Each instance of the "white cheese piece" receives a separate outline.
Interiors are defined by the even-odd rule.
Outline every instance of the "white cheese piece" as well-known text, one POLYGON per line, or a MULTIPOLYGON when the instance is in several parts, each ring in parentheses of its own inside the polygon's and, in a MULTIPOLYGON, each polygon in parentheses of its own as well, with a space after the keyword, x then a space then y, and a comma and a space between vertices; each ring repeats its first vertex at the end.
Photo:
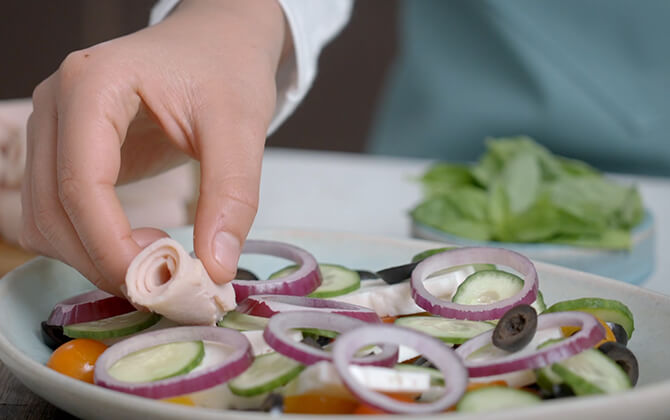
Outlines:
MULTIPOLYGON (((335 297, 331 299, 366 307, 374 310, 380 317, 406 315, 426 312, 416 304, 411 296, 411 289, 408 281, 392 285, 388 285, 381 280, 361 281, 361 288, 348 294, 335 297)), ((473 273, 474 269, 469 266, 459 270, 446 272, 427 279, 425 285, 428 292, 445 300, 450 301, 459 284, 463 282, 467 276, 473 273)))

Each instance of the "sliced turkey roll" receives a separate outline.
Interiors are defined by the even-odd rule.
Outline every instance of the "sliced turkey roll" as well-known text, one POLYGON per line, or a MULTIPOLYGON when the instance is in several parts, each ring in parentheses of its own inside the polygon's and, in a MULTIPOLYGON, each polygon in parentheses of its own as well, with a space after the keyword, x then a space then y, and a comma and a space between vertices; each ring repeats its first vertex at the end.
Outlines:
POLYGON ((132 262, 127 272, 125 282, 125 293, 131 301, 181 324, 213 325, 228 311, 236 307, 235 294, 232 284, 218 285, 212 281, 199 259, 192 258, 177 241, 170 238, 162 238, 153 243, 140 252, 132 262))

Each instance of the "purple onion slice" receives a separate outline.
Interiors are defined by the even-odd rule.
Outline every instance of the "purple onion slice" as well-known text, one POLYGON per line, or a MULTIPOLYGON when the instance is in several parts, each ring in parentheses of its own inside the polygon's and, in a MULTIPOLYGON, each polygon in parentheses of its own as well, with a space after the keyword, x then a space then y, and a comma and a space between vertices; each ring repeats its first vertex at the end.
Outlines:
POLYGON ((111 389, 148 398, 159 399, 192 393, 218 385, 236 377, 246 370, 252 364, 253 356, 250 343, 244 335, 237 331, 226 328, 216 327, 192 326, 163 329, 135 336, 120 342, 108 348, 99 358, 96 363, 94 378, 95 384, 111 389), (133 383, 117 380, 107 372, 118 360, 134 352, 159 345, 174 342, 189 341, 193 340, 211 341, 228 346, 232 349, 225 361, 219 364, 195 370, 186 374, 156 381, 133 383))
POLYGON ((526 257, 516 252, 500 248, 490 247, 465 247, 452 249, 429 257, 419 263, 412 273, 410 284, 412 291, 412 297, 418 306, 433 314, 449 318, 481 321, 498 319, 514 306, 521 304, 531 304, 537 298, 538 282, 538 277, 533 263, 526 257), (524 282, 522 289, 515 295, 490 304, 472 305, 459 304, 441 299, 428 292, 424 285, 424 281, 433 273, 450 267, 470 264, 475 263, 486 263, 506 266, 519 272, 524 282))
POLYGON ((127 300, 98 289, 90 291, 71 297, 56 304, 53 309, 46 323, 49 325, 62 326, 86 322, 98 321, 98 320, 128 313, 137 309, 127 300))
MULTIPOLYGON (((343 315, 326 312, 304 311, 292 311, 277 314, 270 318, 263 335, 266 343, 276 351, 305 365, 309 365, 325 360, 332 361, 332 353, 324 350, 316 348, 304 343, 295 341, 289 334, 290 330, 300 328, 312 328, 342 333, 368 324, 363 321, 343 315)), ((397 361, 399 347, 391 345, 382 345, 380 353, 374 355, 354 358, 353 363, 361 365, 384 366, 393 366, 397 361)))
POLYGON ((391 325, 367 325, 353 329, 343 334, 336 340, 333 351, 333 362, 343 382, 350 392, 362 401, 378 409, 391 413, 414 414, 424 414, 444 411, 458 401, 464 393, 468 383, 468 374, 461 360, 454 351, 439 340, 418 331, 391 325), (430 360, 440 371, 445 379, 445 393, 437 400, 427 403, 407 403, 396 400, 367 388, 362 384, 350 373, 349 366, 352 361, 352 357, 357 350, 367 345, 389 343, 411 347, 430 360))
POLYGON ((537 331, 549 328, 567 326, 579 326, 580 330, 575 334, 549 346, 538 349, 530 353, 523 351, 511 353, 503 357, 490 360, 477 360, 467 361, 469 356, 487 344, 491 344, 492 330, 483 333, 467 341, 455 351, 464 361, 471 377, 489 376, 522 370, 539 368, 563 360, 595 346, 599 342, 605 338, 605 330, 598 320, 591 314, 574 311, 560 312, 540 315, 537 319, 537 331))
POLYGON ((283 242, 262 240, 250 240, 245 241, 242 253, 257 254, 265 254, 294 261, 299 267, 297 271, 274 279, 258 281, 254 280, 233 280, 232 283, 236 293, 237 303, 251 295, 262 294, 273 294, 303 296, 309 294, 321 285, 322 279, 316 259, 308 252, 298 247, 283 242))

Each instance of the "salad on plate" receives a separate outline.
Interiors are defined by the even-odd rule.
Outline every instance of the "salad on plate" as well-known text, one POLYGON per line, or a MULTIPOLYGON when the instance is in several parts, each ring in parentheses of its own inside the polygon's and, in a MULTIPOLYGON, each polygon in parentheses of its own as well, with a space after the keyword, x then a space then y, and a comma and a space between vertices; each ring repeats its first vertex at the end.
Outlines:
POLYGON ((179 243, 166 237, 145 248, 132 263, 126 276, 125 299, 95 289, 57 303, 41 327, 44 342, 55 350, 46 365, 61 373, 112 390, 173 403, 231 410, 251 410, 277 413, 344 414, 483 412, 542 404, 543 400, 622 392, 636 385, 638 377, 637 359, 626 346, 634 331, 633 315, 624 302, 596 297, 559 301, 547 307, 535 267, 526 256, 501 248, 473 247, 431 249, 383 270, 371 271, 369 267, 346 267, 333 262, 318 262, 308 251, 284 242, 248 239, 242 252, 280 257, 294 263, 259 281, 252 268, 239 269, 236 281, 220 286, 211 281, 199 260, 183 249, 179 243))

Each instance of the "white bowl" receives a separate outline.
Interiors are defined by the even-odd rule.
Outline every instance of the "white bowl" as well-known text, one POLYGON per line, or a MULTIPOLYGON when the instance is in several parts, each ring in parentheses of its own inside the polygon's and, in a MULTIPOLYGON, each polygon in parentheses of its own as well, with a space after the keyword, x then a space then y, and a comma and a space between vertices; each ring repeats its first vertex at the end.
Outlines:
MULTIPOLYGON (((0 359, 23 383, 36 393, 60 408, 84 419, 270 419, 266 413, 227 411, 181 406, 128 395, 81 382, 55 372, 44 365, 51 353, 40 338, 40 322, 45 319, 56 302, 93 287, 72 269, 53 260, 38 258, 6 275, 0 283, 0 359)), ((640 379, 636 389, 617 394, 546 401, 535 407, 497 412, 489 416, 449 414, 449 418, 474 420, 484 418, 527 420, 533 419, 562 420, 570 418, 645 419, 667 418, 670 411, 670 370, 669 356, 670 342, 670 297, 662 295, 621 282, 544 263, 537 263, 541 289, 548 304, 564 299, 593 296, 620 300, 629 306, 635 316, 636 329, 630 344, 640 363, 640 379)), ((312 252, 319 261, 340 263, 353 268, 379 269, 408 261, 416 253, 439 246, 437 243, 417 240, 405 240, 340 233, 287 230, 260 230, 253 233, 254 238, 280 240, 295 244, 312 252)), ((270 274, 281 261, 245 257, 242 263, 262 276, 270 274)), ((173 236, 187 247, 192 240, 192 230, 187 228, 172 231, 173 236)), ((319 416, 282 415, 283 420, 302 420, 319 416)), ((412 419, 435 418, 428 416, 387 416, 393 419, 412 419)), ((325 416, 321 418, 351 420, 352 415, 340 416, 325 416)))
POLYGON ((617 251, 579 247, 559 244, 535 243, 521 243, 482 241, 473 240, 450 234, 416 221, 412 222, 412 236, 423 239, 463 246, 487 246, 502 247, 514 250, 523 254, 532 259, 575 269, 611 278, 633 284, 642 284, 653 272, 655 263, 654 258, 655 250, 654 220, 652 214, 647 211, 643 220, 632 232, 632 248, 628 251, 617 251))

